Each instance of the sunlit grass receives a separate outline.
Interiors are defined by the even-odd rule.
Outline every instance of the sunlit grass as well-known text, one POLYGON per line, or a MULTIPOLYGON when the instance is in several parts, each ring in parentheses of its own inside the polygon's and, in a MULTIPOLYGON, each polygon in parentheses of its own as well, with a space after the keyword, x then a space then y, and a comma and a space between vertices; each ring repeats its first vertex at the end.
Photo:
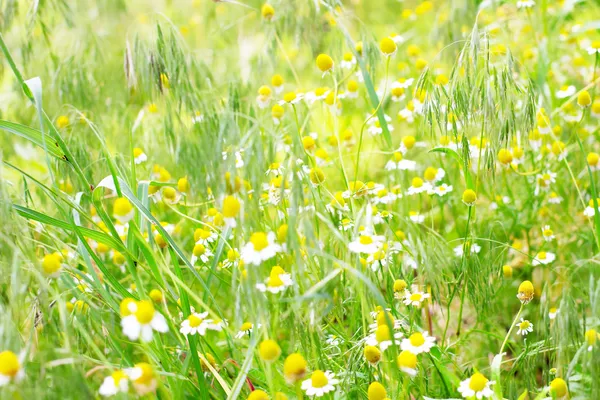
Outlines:
POLYGON ((591 399, 600 397, 598 357, 600 219, 598 193, 600 101, 596 100, 600 38, 596 31, 600 14, 595 2, 499 1, 301 1, 264 3, 239 1, 67 2, 57 0, 30 4, 9 1, 1 6, 2 84, 0 198, 0 398, 116 398, 288 399, 459 399, 591 399))

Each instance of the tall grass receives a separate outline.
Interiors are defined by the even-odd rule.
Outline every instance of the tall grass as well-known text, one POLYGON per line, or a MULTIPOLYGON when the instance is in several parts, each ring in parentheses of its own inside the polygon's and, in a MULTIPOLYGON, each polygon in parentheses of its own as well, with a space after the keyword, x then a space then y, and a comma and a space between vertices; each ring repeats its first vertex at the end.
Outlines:
POLYGON ((130 388, 120 398, 260 399, 258 389, 275 399, 310 398, 302 384, 318 370, 333 371, 339 381, 325 399, 377 399, 372 384, 380 381, 390 399, 455 399, 478 371, 494 383, 488 396, 499 399, 596 398, 600 397, 597 333, 600 325, 600 282, 598 275, 600 220, 597 201, 599 103, 595 101, 598 57, 585 49, 594 46, 599 9, 595 2, 539 2, 530 8, 497 1, 368 2, 310 1, 273 1, 274 17, 257 1, 52 2, 7 2, 1 6, 2 94, 0 149, 0 350, 16 353, 23 379, 6 369, 7 361, 0 356, 0 376, 10 376, 0 388, 1 398, 95 398, 110 373, 126 369, 130 388), (154 332, 150 341, 129 339, 121 326, 128 313, 122 302, 129 297, 140 307, 146 299, 165 317, 167 333, 154 332), (397 360, 409 335, 427 331, 436 345, 417 355, 414 377, 397 360), (281 251, 254 266, 243 250, 257 232, 273 232, 281 251), (364 354, 370 335, 387 329, 404 337, 391 338, 380 362, 372 366, 364 354), (202 311, 213 324, 203 336, 180 333, 181 322, 202 311), (275 281, 274 266, 283 268, 293 283, 280 293, 261 293, 256 284, 275 281), (157 384, 145 395, 129 369, 148 362, 157 384), (211 232, 208 260, 194 262, 198 228, 211 232), (296 352, 307 362, 306 373, 291 380, 283 361, 296 352), (354 253, 356 241, 367 234, 384 236, 377 251, 354 253), (444 195, 423 192, 411 195, 417 176, 439 189, 442 183, 452 186, 444 195), (126 224, 120 223, 116 205, 123 198, 135 214, 126 224), (524 280, 533 282, 533 300, 524 304, 516 297, 524 280), (416 162, 415 170, 388 170, 387 165, 398 157, 416 162), (405 305, 406 290, 430 295, 420 306, 405 305), (334 69, 323 72, 314 63, 322 52, 334 59, 334 69), (397 50, 391 57, 380 50, 380 39, 394 37, 397 50), (53 253, 60 253, 60 272, 52 274, 44 267, 53 253), (233 196, 241 207, 228 222, 227 196, 233 196), (527 336, 516 334, 521 317, 534 324, 527 336), (271 87, 266 109, 258 98, 262 85, 271 87), (269 357, 266 340, 275 340, 282 354, 269 357), (285 86, 280 93, 270 79, 280 73, 285 86), (428 166, 446 172, 442 178, 428 178, 428 166), (399 96, 397 85, 405 79, 414 80, 399 96), (245 321, 254 324, 250 334, 239 334, 245 321), (397 197, 382 203, 383 189, 397 197), (478 197, 473 203, 466 200, 469 189, 478 197), (285 102, 292 91, 302 100, 285 102), (563 396, 558 377, 569 387, 563 396), (148 161, 138 162, 140 147, 148 161))

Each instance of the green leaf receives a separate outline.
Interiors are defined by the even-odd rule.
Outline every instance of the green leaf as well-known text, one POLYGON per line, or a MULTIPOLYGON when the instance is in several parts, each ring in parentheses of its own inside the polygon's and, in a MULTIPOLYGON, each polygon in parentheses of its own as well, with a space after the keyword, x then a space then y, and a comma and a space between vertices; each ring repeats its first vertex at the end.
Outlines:
POLYGON ((47 150, 47 153, 63 161, 69 161, 56 140, 47 135, 43 135, 40 131, 24 125, 3 120, 0 120, 0 128, 23 138, 43 149, 47 150), (44 139, 45 141, 45 147, 44 144, 44 139))
MULTIPOLYGON (((13 204, 13 207, 18 214, 25 218, 37 221, 43 224, 52 226, 69 231, 74 231, 75 228, 68 222, 56 219, 47 215, 25 207, 13 204)), ((77 228, 84 237, 91 239, 99 243, 102 243, 112 248, 121 252, 125 252, 127 251, 122 244, 113 238, 102 232, 80 226, 77 228)))

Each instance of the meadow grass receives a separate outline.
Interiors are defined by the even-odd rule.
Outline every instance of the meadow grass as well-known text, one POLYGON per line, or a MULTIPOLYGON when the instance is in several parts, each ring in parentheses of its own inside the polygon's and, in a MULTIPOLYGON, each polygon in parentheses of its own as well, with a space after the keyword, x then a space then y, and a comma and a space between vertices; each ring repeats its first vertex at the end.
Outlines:
POLYGON ((147 398, 176 399, 482 399, 600 399, 600 280, 599 276, 600 220, 598 191, 600 103, 595 97, 600 77, 600 8, 594 1, 454 1, 274 0, 268 4, 252 0, 114 1, 109 2, 49 0, 41 2, 6 1, 0 4, 1 91, 0 130, 0 398, 28 399, 147 398))

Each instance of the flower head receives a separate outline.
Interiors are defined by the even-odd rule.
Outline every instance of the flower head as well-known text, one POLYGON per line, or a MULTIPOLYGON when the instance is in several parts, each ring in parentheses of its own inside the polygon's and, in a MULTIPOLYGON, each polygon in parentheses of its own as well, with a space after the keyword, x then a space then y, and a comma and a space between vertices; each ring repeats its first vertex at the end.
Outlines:
POLYGON ((126 298, 121 303, 121 313, 122 315, 121 324, 124 334, 131 340, 136 340, 140 339, 145 342, 152 340, 154 330, 161 333, 166 333, 169 329, 165 318, 162 314, 155 310, 153 303, 148 300, 135 301, 134 299, 126 298))
POLYGON ((481 373, 477 372, 470 377, 460 383, 458 390, 464 398, 470 398, 475 397, 478 399, 486 398, 490 398, 494 393, 490 386, 496 382, 490 381, 481 373))
POLYGON ((339 383, 339 380, 335 378, 335 374, 330 371, 315 370, 312 374, 310 378, 302 382, 301 388, 305 391, 308 396, 312 396, 321 397, 326 394, 332 392, 336 390, 335 385, 339 383))
POLYGON ((21 380, 24 376, 24 372, 22 366, 22 360, 13 352, 9 350, 4 351, 0 352, 0 387, 6 385, 12 381, 17 382, 21 380))

